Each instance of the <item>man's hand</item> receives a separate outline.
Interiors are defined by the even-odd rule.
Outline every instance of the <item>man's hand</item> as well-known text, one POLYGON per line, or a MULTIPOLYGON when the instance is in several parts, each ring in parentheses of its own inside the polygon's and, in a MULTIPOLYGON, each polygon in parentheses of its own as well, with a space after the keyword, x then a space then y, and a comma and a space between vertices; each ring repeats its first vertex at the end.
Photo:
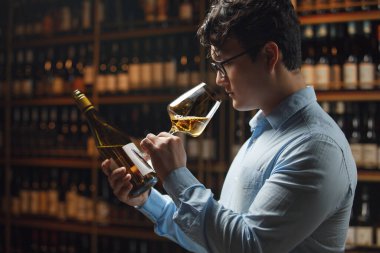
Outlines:
POLYGON ((180 138, 165 132, 163 132, 157 135, 152 134, 148 134, 146 138, 142 140, 140 145, 144 151, 150 156, 153 166, 156 171, 162 183, 163 182, 168 174, 174 170, 186 166, 186 161, 187 159, 185 150, 182 142, 180 138))
POLYGON ((111 164, 110 160, 106 159, 108 160, 103 161, 102 165, 101 165, 103 172, 107 175, 109 184, 113 190, 113 192, 120 201, 128 205, 133 206, 141 206, 145 203, 148 198, 149 194, 149 190, 136 197, 130 197, 129 194, 132 189, 133 185, 130 181, 131 179, 131 175, 127 173, 126 167, 121 167, 111 171, 110 164, 111 164))

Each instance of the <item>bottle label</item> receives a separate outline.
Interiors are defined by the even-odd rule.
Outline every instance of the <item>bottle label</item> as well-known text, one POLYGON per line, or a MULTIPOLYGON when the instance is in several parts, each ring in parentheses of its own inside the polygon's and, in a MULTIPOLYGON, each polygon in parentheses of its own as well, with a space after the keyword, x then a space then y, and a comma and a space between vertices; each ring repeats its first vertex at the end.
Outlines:
POLYGON ((346 239, 346 245, 352 246, 355 245, 355 227, 351 226, 348 229, 346 239))
POLYGON ((349 145, 351 146, 350 147, 354 158, 357 166, 360 167, 362 166, 363 156, 363 148, 362 144, 358 143, 353 143, 349 145))
POLYGON ((59 205, 58 194, 57 190, 49 190, 48 195, 48 211, 49 215, 55 217, 57 216, 58 212, 59 205))
POLYGON ((155 88, 159 88, 162 86, 164 79, 163 72, 164 74, 164 64, 163 66, 162 62, 154 62, 152 65, 153 73, 152 77, 153 85, 155 88))
POLYGON ((331 88, 334 89, 341 89, 341 66, 338 64, 333 64, 335 65, 331 66, 330 79, 331 77, 331 88))
POLYGON ((176 74, 177 70, 176 63, 174 60, 172 61, 165 62, 164 68, 165 74, 165 85, 170 87, 174 85, 176 81, 176 74))
POLYGON ((375 74, 375 67, 373 63, 360 63, 359 70, 359 74, 360 86, 361 88, 370 89, 374 88, 375 74))
POLYGON ((127 73, 120 73, 118 74, 117 75, 117 87, 118 91, 124 92, 128 92, 129 90, 129 77, 127 73))
POLYGON ((365 246, 371 246, 373 245, 372 234, 372 227, 362 226, 360 226, 356 228, 356 245, 365 246))
POLYGON ((130 88, 134 90, 138 89, 141 84, 140 73, 140 64, 131 64, 129 67, 129 74, 130 88))
POLYGON ((344 76, 344 82, 345 88, 350 89, 356 89, 357 81, 358 83, 357 69, 357 65, 354 63, 345 63, 343 68, 344 76))
POLYGON ((104 94, 106 90, 107 86, 107 82, 106 77, 105 75, 98 75, 97 78, 96 83, 96 87, 99 93, 100 94, 104 94))
POLYGON ((367 144, 363 144, 363 164, 364 168, 370 169, 378 167, 377 166, 377 162, 378 164, 377 158, 378 160, 378 153, 377 155, 378 150, 377 145, 373 143, 369 143, 367 144))
POLYGON ((141 74, 142 72, 141 79, 141 85, 143 89, 148 89, 151 87, 152 79, 152 65, 149 63, 142 63, 141 66, 141 74))
POLYGON ((309 85, 314 85, 315 78, 314 77, 315 73, 314 68, 314 66, 310 64, 303 64, 301 68, 301 72, 305 80, 305 83, 309 85))
POLYGON ((155 172, 151 165, 143 158, 140 152, 137 147, 132 143, 130 143, 124 146, 123 145, 123 149, 135 165, 141 174, 144 176, 152 172, 155 172))
POLYGON ((375 245, 380 246, 380 227, 377 227, 376 232, 376 240, 377 244, 375 245))
POLYGON ((83 71, 84 73, 84 81, 85 85, 90 85, 94 84, 94 76, 95 70, 93 66, 89 65, 85 67, 83 71))
POLYGON ((330 75, 330 69, 329 65, 325 64, 317 64, 315 67, 315 83, 316 89, 325 90, 329 89, 330 75))
POLYGON ((106 87, 104 87, 106 91, 108 91, 112 93, 116 91, 117 85, 117 76, 115 74, 111 73, 105 76, 105 79, 106 87))

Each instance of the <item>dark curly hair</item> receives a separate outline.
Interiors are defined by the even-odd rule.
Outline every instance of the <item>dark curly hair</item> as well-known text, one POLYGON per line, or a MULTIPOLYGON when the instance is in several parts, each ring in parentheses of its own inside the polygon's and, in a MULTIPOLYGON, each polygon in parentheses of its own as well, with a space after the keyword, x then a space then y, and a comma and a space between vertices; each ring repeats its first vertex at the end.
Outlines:
POLYGON ((262 47, 269 41, 275 42, 278 46, 283 56, 283 63, 288 70, 292 70, 300 68, 301 64, 301 46, 300 23, 290 0, 214 0, 208 13, 203 23, 198 30, 197 34, 202 45, 208 48, 212 45, 219 49, 223 45, 227 38, 234 37, 239 41, 244 48, 256 48, 250 51, 250 55, 253 61, 262 47))

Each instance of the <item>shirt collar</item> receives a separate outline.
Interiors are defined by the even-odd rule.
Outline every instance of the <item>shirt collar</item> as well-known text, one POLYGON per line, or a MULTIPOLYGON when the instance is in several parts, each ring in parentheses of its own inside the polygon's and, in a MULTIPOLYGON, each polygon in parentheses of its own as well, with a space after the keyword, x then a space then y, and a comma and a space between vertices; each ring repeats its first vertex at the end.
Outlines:
POLYGON ((314 90, 311 86, 307 86, 307 87, 296 92, 291 95, 281 102, 269 115, 265 116, 261 110, 250 120, 249 124, 252 130, 257 126, 259 122, 263 120, 267 120, 272 128, 276 130, 291 117, 297 112, 311 103, 317 100, 316 95, 314 90))

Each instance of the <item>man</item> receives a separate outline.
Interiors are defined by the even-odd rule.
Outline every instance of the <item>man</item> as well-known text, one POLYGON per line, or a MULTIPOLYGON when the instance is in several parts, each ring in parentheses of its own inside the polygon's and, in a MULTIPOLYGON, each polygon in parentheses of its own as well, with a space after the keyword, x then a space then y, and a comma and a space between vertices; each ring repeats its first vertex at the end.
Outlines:
POLYGON ((167 133, 149 134, 140 144, 150 157, 168 195, 162 195, 154 189, 136 198, 129 198, 128 193, 131 188, 130 177, 122 167, 110 173, 108 160, 103 163, 103 168, 117 197, 128 205, 135 206, 155 223, 155 233, 169 238, 193 252, 252 252, 276 253, 291 252, 344 252, 345 241, 357 180, 357 171, 348 143, 338 126, 319 106, 313 89, 306 86, 300 72, 301 59, 300 50, 300 26, 294 10, 289 0, 218 0, 213 5, 198 33, 202 43, 209 49, 217 75, 216 81, 228 94, 235 109, 241 111, 260 109, 250 122, 253 133, 251 138, 241 147, 228 172, 219 201, 214 200, 211 191, 205 188, 186 168, 186 154, 180 139, 167 133))

